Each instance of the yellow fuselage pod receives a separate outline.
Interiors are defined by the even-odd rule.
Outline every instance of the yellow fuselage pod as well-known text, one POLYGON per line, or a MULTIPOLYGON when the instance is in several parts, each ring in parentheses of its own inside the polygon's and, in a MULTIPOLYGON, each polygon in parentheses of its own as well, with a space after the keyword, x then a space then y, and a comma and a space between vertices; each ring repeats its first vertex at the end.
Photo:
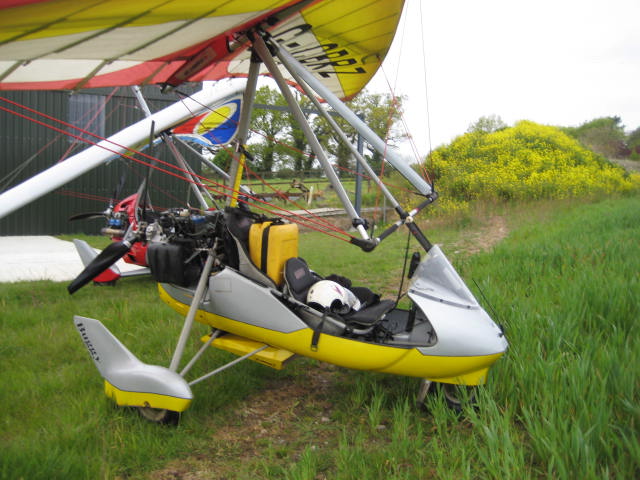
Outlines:
MULTIPOLYGON (((424 378, 441 382, 474 385, 484 383, 490 366, 502 355, 503 351, 484 355, 442 356, 425 353, 426 349, 410 346, 379 344, 356 339, 326 334, 321 335, 317 349, 311 348, 314 331, 285 306, 265 288, 255 285, 251 287, 255 292, 252 299, 236 282, 236 274, 224 275, 227 270, 211 278, 209 298, 197 312, 196 320, 202 323, 227 332, 291 351, 297 354, 351 369, 366 370, 424 378), (236 315, 225 302, 225 295, 234 299, 236 315), (258 290, 266 290, 263 296, 258 290)), ((160 297, 172 308, 185 316, 192 291, 159 283, 160 297)))

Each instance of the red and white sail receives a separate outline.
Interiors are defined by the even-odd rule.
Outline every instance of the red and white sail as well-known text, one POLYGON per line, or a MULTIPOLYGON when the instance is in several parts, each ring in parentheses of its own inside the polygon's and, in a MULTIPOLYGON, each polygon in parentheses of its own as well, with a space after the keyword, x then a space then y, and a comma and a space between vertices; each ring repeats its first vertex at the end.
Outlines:
POLYGON ((374 75, 390 47, 403 6, 403 0, 191 0, 187 2, 180 0, 0 0, 0 90, 31 89, 74 89, 126 85, 169 84, 175 86, 186 81, 214 80, 247 74, 250 57, 245 32, 258 27, 272 35, 334 93, 341 98, 350 98, 361 90, 374 75))

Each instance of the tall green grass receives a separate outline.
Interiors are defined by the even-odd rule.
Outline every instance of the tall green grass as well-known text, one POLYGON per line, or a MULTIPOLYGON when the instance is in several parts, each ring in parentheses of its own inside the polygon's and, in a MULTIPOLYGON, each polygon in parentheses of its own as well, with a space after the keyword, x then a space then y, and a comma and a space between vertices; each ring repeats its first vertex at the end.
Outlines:
MULTIPOLYGON (((417 380, 365 372, 322 370, 328 383, 320 393, 309 385, 322 366, 301 358, 279 373, 248 361, 194 388, 195 400, 176 429, 146 423, 131 410, 115 408, 102 394, 102 382, 71 323, 74 313, 101 319, 142 361, 167 365, 181 326, 181 318, 158 300, 154 284, 148 279, 125 279, 115 288, 86 287, 69 298, 63 283, 39 282, 0 285, 0 479, 102 478, 232 478, 343 479, 488 478, 640 478, 638 321, 640 310, 640 197, 584 204, 548 203, 512 209, 510 236, 488 252, 472 256, 452 255, 454 264, 475 291, 474 279, 491 303, 507 333, 511 348, 492 370, 488 384, 478 392, 478 407, 455 415, 436 394, 427 397, 427 414, 414 408, 417 380), (297 394, 294 399, 272 394, 273 401, 287 403, 286 413, 255 411, 253 403, 267 387, 297 394), (257 430, 247 422, 263 415, 262 426, 257 430)), ((394 297, 402 268, 406 236, 392 236, 371 255, 305 234, 301 241, 301 253, 320 274, 341 273, 394 297)), ((470 234, 477 224, 428 231, 431 240, 446 246, 452 239, 470 234)), ((225 352, 211 351, 194 376, 231 358, 225 352)), ((187 348, 195 350, 200 340, 194 337, 187 348)))
MULTIPOLYGON (((484 443, 502 441, 509 436, 521 442, 510 442, 511 456, 526 459, 533 475, 547 475, 559 478, 633 478, 638 476, 640 465, 637 437, 639 424, 638 397, 640 354, 638 331, 640 315, 640 207, 637 197, 589 205, 560 214, 552 223, 534 224, 521 228, 491 254, 474 257, 462 270, 465 276, 478 278, 501 314, 511 345, 508 357, 496 370, 487 407, 470 413, 475 425, 481 426, 479 438, 484 443)), ((486 469, 503 464, 504 455, 493 449, 482 459, 486 469)), ((519 468, 509 471, 514 478, 522 475, 519 468)))
MULTIPOLYGON (((135 473, 159 466, 167 459, 188 451, 194 445, 202 445, 207 432, 200 420, 212 411, 228 408, 259 386, 272 375, 253 364, 244 366, 245 377, 222 375, 205 389, 197 389, 204 399, 193 406, 199 413, 186 418, 179 429, 166 429, 144 422, 133 410, 116 408, 104 397, 102 380, 83 348, 72 322, 73 314, 79 314, 100 319, 136 354, 146 362, 167 365, 181 327, 180 317, 158 301, 156 285, 149 279, 126 279, 116 288, 88 286, 70 298, 63 283, 39 282, 0 285, 0 304, 2 311, 0 322, 0 409, 0 478, 48 479, 107 478, 135 473)), ((227 354, 214 351, 204 364, 219 364, 227 354)), ((195 349, 199 340, 194 338, 190 346, 195 349)))
MULTIPOLYGON (((480 390, 477 409, 466 409, 462 421, 451 414, 439 398, 429 398, 430 422, 409 413, 410 425, 403 425, 408 382, 398 378, 395 386, 381 392, 372 387, 367 395, 358 395, 371 424, 351 424, 342 435, 327 478, 515 478, 638 478, 640 474, 639 422, 640 352, 638 325, 640 314, 640 199, 630 198, 577 206, 549 203, 546 208, 557 206, 557 211, 520 212, 522 225, 490 252, 456 260, 464 278, 475 279, 505 327, 511 345, 507 356, 494 367, 489 384, 480 390), (390 426, 384 429, 371 431, 372 422, 390 426), (400 428, 406 433, 400 437, 393 434, 400 428)), ((378 383, 380 378, 366 373, 378 383)))

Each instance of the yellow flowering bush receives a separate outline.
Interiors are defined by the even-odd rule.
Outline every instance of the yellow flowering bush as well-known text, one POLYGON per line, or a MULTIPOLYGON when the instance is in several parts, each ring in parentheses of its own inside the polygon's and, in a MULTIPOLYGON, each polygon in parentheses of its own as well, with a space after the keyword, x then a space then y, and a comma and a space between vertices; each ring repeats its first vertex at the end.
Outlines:
POLYGON ((554 127, 541 125, 528 121, 521 121, 513 127, 490 133, 468 133, 455 139, 450 145, 438 148, 430 154, 426 161, 426 167, 435 180, 437 189, 443 197, 450 196, 460 201, 468 201, 476 199, 501 200, 521 200, 551 198, 565 198, 619 192, 627 192, 640 189, 640 174, 629 175, 625 170, 582 146, 576 140, 554 127))

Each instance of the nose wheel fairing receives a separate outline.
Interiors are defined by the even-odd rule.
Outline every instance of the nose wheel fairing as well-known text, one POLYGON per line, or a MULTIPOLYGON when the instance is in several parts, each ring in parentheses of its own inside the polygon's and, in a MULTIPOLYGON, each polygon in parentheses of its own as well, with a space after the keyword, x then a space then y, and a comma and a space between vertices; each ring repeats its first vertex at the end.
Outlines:
MULTIPOLYGON (((425 315, 432 326, 438 338, 438 342, 428 348, 429 354, 447 356, 491 356, 504 353, 509 345, 500 327, 495 323, 481 306, 438 246, 434 245, 428 253, 426 258, 420 263, 414 275, 407 295, 425 315)), ((427 348, 420 348, 426 354, 427 348)))

